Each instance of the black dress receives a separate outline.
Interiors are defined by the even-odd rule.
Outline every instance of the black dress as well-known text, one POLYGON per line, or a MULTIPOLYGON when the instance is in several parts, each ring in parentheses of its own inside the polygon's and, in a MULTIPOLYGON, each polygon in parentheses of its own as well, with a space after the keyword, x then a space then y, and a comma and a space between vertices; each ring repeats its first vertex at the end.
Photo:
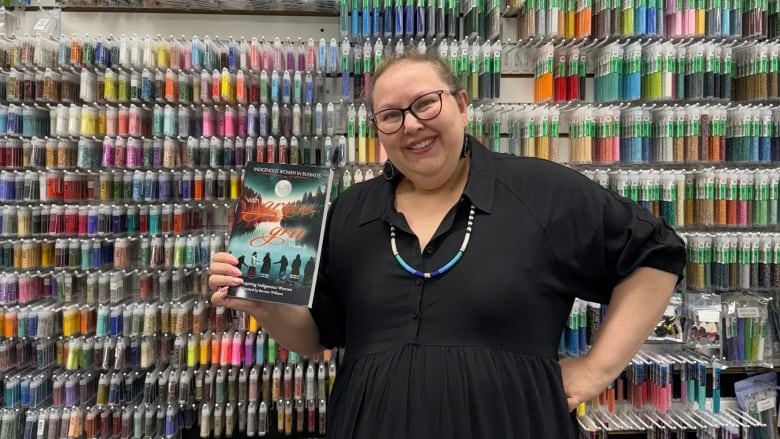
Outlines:
POLYGON ((346 190, 332 205, 312 312, 324 347, 345 346, 345 358, 339 369, 328 409, 328 438, 571 438, 573 433, 557 360, 557 345, 574 297, 605 303, 609 301, 613 287, 640 265, 653 267, 682 276, 684 264, 684 244, 674 231, 637 205, 598 186, 578 172, 548 161, 493 154, 472 139, 472 163, 462 199, 446 216, 429 245, 421 251, 404 218, 393 207, 394 183, 379 177, 346 190), (471 203, 477 208, 472 235, 463 257, 447 274, 431 279, 415 278, 394 260, 390 246, 389 223, 395 224, 399 254, 414 268, 428 272, 440 268, 454 256, 462 244, 471 203))

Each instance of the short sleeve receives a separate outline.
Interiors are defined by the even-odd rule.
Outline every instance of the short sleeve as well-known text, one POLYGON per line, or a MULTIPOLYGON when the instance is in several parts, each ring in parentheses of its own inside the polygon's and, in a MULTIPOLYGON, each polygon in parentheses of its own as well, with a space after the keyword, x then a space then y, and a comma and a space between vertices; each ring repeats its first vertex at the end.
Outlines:
POLYGON ((558 194, 563 200, 553 208, 550 225, 547 232, 552 244, 560 276, 573 295, 593 302, 608 303, 615 286, 639 267, 650 267, 677 275, 678 283, 682 279, 685 262, 685 247, 683 241, 663 219, 655 218, 648 210, 629 199, 603 188, 575 171, 566 169, 563 181, 568 183, 565 188, 558 187, 558 194))
POLYGON ((345 330, 345 315, 343 302, 332 284, 330 269, 331 252, 332 214, 337 204, 335 199, 328 210, 327 219, 318 271, 314 297, 310 313, 319 331, 319 341, 322 346, 329 349, 344 346, 345 330))

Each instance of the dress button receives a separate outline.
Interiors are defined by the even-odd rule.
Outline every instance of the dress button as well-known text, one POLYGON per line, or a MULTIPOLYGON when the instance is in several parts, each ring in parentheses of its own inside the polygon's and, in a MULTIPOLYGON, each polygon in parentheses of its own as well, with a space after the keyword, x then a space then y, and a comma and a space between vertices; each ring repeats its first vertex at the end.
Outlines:
POLYGON ((414 311, 412 314, 412 318, 416 320, 417 318, 418 320, 419 315, 417 311, 414 311))
POLYGON ((434 248, 431 246, 427 246, 425 249, 425 253, 428 255, 432 254, 434 252, 434 248))
POLYGON ((423 280, 421 278, 417 278, 415 281, 415 283, 418 287, 419 286, 422 284, 423 280))

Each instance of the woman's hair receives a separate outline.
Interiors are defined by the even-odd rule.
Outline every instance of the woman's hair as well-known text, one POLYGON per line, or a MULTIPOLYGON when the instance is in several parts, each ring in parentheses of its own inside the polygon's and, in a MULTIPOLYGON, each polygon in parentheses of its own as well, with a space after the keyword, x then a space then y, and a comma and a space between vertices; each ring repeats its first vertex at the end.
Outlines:
POLYGON ((437 53, 430 52, 424 53, 419 52, 414 45, 406 47, 403 52, 399 53, 394 51, 390 56, 384 57, 373 73, 372 86, 367 98, 367 107, 373 111, 373 87, 379 79, 388 69, 397 64, 402 62, 425 63, 429 63, 442 80, 447 84, 448 90, 454 94, 464 89, 459 78, 455 73, 450 66, 449 62, 440 57, 437 53))

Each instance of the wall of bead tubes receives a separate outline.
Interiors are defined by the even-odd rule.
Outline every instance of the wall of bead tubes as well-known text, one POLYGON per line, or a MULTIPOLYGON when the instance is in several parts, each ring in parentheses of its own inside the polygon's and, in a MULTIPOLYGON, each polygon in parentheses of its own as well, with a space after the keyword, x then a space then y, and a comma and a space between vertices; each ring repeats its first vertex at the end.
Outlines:
MULTIPOLYGON (((27 409, 13 412, 18 432, 32 428, 48 437, 176 437, 195 425, 202 438, 281 432, 318 436, 325 434, 328 390, 335 376, 338 352, 304 358, 277 345, 253 320, 210 306, 206 270, 212 254, 224 250, 234 201, 239 193, 242 166, 249 160, 323 164, 325 147, 336 166, 348 159, 331 150, 330 137, 313 149, 303 130, 313 136, 312 106, 317 105, 321 134, 340 134, 340 151, 345 152, 344 129, 335 125, 333 103, 315 101, 310 70, 296 64, 297 52, 283 51, 277 40, 275 55, 263 53, 266 62, 291 62, 290 70, 274 69, 270 76, 259 66, 247 81, 236 57, 227 65, 226 47, 210 42, 186 41, 196 51, 185 68, 183 44, 155 41, 153 51, 145 42, 104 41, 78 37, 56 41, 43 38, 7 40, 2 62, 8 70, 0 90, 4 104, 0 124, 5 137, 2 143, 3 254, 2 292, 4 339, 0 343, 5 407, 27 409), (301 105, 305 105, 308 124, 301 126, 301 105), (330 118, 323 117, 323 103, 330 118)), ((262 62, 255 43, 253 61, 262 62)))
MULTIPOLYGON (((774 371, 778 356, 778 292, 780 273, 778 238, 777 111, 778 87, 777 2, 763 2, 550 1, 507 2, 503 37, 517 41, 503 42, 503 78, 532 86, 520 91, 504 82, 501 102, 486 103, 474 109, 474 130, 492 150, 565 162, 607 189, 628 197, 674 227, 686 242, 687 264, 685 278, 641 353, 629 363, 621 376, 593 400, 578 408, 582 437, 602 437, 634 434, 638 437, 683 437, 694 432, 704 437, 745 437, 747 429, 760 437, 777 437, 777 396, 774 388, 753 384, 749 391, 731 389, 738 397, 734 406, 721 405, 722 369, 774 371)), ((609 307, 577 300, 561 337, 559 357, 576 357, 588 352, 609 307)), ((770 386, 777 382, 772 373, 770 386)))
POLYGON ((0 371, 3 375, 0 437, 78 438, 239 437, 325 437, 329 395, 343 351, 329 350, 307 357, 279 345, 249 316, 211 305, 207 282, 210 256, 225 249, 245 163, 256 161, 329 166, 337 170, 335 195, 355 183, 378 176, 384 158, 363 102, 374 69, 383 56, 409 45, 453 51, 452 63, 477 102, 489 102, 499 97, 501 45, 496 36, 475 38, 486 30, 482 15, 464 24, 408 37, 406 29, 357 38, 351 31, 328 38, 222 38, 200 34, 186 38, 140 35, 7 35, 0 38, 0 326, 0 371))

